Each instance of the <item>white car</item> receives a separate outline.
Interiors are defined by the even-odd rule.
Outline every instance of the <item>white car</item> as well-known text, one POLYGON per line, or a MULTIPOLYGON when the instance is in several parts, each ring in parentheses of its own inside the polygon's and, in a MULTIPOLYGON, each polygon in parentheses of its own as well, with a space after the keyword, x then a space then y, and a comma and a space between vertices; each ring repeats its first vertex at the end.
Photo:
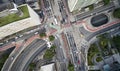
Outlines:
POLYGON ((8 41, 9 40, 6 40, 6 44, 8 41))
POLYGON ((39 33, 37 32, 34 33, 35 35, 39 33))
POLYGON ((0 43, 0 45, 3 45, 5 43, 0 43))
POLYGON ((18 37, 15 37, 15 39, 18 39, 18 37))
POLYGON ((22 35, 18 36, 20 37, 24 36, 22 35))

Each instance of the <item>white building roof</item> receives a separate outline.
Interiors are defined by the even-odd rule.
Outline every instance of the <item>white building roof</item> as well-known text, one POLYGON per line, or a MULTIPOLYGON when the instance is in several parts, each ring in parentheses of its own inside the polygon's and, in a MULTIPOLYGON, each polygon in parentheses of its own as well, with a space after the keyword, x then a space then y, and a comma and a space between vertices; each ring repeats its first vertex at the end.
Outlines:
POLYGON ((46 65, 45 65, 41 67, 40 71, 53 71, 54 69, 53 70, 54 66, 54 63, 46 65))

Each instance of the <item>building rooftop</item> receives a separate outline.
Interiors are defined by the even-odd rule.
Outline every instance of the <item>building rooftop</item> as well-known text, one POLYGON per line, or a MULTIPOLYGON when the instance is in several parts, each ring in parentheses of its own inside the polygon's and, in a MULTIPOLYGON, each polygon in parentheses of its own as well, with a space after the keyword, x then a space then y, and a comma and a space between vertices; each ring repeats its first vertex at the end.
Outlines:
POLYGON ((68 4, 70 11, 71 12, 75 10, 80 9, 89 5, 99 2, 101 0, 68 0, 68 4))
POLYGON ((51 64, 45 65, 41 67, 40 71, 54 71, 53 67, 54 69, 54 63, 51 64))
POLYGON ((17 15, 19 14, 13 13, 8 15, 4 17, 1 17, 0 20, 0 27, 1 27, 10 23, 20 20, 24 19, 29 17, 29 14, 27 6, 22 6, 17 8, 20 9, 22 11, 23 15, 21 16, 17 15))
POLYGON ((41 24, 38 14, 30 7, 28 6, 30 5, 25 5, 27 4, 23 5, 22 5, 17 8, 21 9, 22 12, 23 10, 23 15, 19 17, 19 15, 15 14, 10 14, 10 15, 6 17, 0 18, 0 27, 1 25, 0 30, 0 39, 2 39, 6 37, 21 31, 31 27, 36 26, 41 24))

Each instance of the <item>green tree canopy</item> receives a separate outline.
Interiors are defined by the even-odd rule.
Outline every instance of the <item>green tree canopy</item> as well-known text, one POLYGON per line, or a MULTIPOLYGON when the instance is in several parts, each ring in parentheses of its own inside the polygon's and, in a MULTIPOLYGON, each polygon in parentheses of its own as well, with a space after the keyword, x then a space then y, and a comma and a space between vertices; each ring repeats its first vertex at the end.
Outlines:
POLYGON ((116 9, 115 9, 113 13, 113 16, 116 18, 120 18, 120 8, 116 9))

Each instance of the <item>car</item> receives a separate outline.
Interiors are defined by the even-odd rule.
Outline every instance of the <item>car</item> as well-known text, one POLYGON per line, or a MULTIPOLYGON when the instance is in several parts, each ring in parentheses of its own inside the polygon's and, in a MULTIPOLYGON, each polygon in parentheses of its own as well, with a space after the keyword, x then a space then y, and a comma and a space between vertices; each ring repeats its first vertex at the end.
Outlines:
POLYGON ((35 35, 39 33, 37 32, 34 33, 35 35))
POLYGON ((0 47, 1 46, 5 43, 0 43, 0 47))
POLYGON ((7 43, 8 43, 8 40, 4 41, 7 43))
POLYGON ((14 58, 14 56, 12 56, 11 59, 12 61, 14 58))
POLYGON ((78 64, 80 64, 80 60, 78 60, 78 64))
POLYGON ((18 37, 15 37, 15 39, 18 39, 18 37))
POLYGON ((22 35, 18 36, 20 37, 24 36, 22 35))

